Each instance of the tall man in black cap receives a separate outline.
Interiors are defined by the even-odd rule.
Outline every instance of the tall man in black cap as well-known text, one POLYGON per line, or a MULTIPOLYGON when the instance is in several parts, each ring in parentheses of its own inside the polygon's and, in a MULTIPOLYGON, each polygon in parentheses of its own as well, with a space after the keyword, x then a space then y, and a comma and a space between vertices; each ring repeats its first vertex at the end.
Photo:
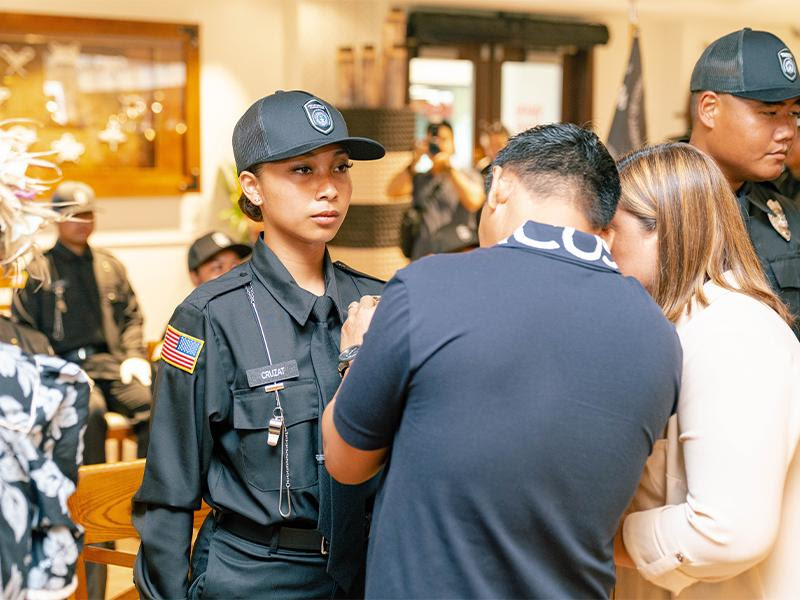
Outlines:
POLYGON ((127 417, 132 421, 137 438, 139 457, 145 456, 148 443, 151 371, 146 355, 142 332, 143 318, 122 263, 105 250, 89 247, 88 240, 94 229, 95 196, 92 188, 83 183, 67 181, 58 186, 52 200, 74 218, 58 224, 58 242, 46 254, 50 264, 52 284, 42 288, 35 282, 29 282, 15 299, 12 308, 15 318, 46 335, 56 354, 81 366, 96 383, 92 393, 89 422, 85 435, 84 464, 105 463, 105 423, 103 414, 106 407, 127 417))
MULTIPOLYGON (((800 211, 795 203, 786 197, 770 182, 780 175, 797 131, 797 119, 800 112, 800 79, 795 58, 784 42, 770 33, 746 28, 721 37, 706 48, 694 68, 691 79, 693 128, 690 143, 711 155, 720 167, 738 198, 749 234, 771 285, 796 315, 800 312, 800 211)), ((800 328, 796 324, 794 332, 800 336, 800 328)))

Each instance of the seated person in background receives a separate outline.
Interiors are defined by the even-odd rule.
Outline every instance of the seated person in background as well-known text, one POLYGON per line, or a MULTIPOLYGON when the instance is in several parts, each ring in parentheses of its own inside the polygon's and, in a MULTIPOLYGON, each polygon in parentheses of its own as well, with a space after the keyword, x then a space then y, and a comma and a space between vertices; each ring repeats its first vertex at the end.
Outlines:
POLYGON ((58 223, 58 242, 47 254, 52 282, 42 287, 32 280, 15 298, 11 308, 15 319, 45 334, 57 355, 81 366, 96 383, 92 391, 89 424, 85 436, 85 464, 105 463, 105 420, 96 417, 107 408, 130 418, 137 437, 138 456, 146 456, 151 402, 150 388, 151 372, 142 335, 143 318, 122 264, 107 251, 89 247, 88 239, 94 229, 94 192, 88 185, 77 182, 64 182, 57 189, 52 199, 62 212, 77 220, 58 223))
POLYGON ((417 144, 412 161, 407 167, 395 175, 387 187, 387 196, 398 198, 413 197, 411 210, 415 212, 413 230, 404 230, 402 243, 407 256, 413 260, 434 252, 436 235, 446 225, 464 225, 475 231, 477 227, 476 212, 482 207, 485 196, 482 180, 477 175, 454 167, 451 162, 455 149, 452 125, 446 121, 428 126, 426 138, 417 144), (415 171, 418 162, 427 153, 433 165, 429 171, 420 174, 415 171))
MULTIPOLYGON (((479 230, 482 248, 467 253, 432 256, 400 270, 385 288, 363 342, 336 395, 323 412, 324 463, 333 477, 349 485, 370 479, 391 455, 376 502, 368 555, 366 591, 367 598, 606 598, 614 583, 613 542, 619 521, 635 489, 654 440, 661 434, 678 397, 681 351, 675 331, 640 284, 620 274, 602 238, 613 216, 621 190, 614 161, 596 135, 572 124, 540 126, 515 136, 497 156, 479 230)), ((374 304, 367 299, 350 306, 340 344, 357 344, 374 304)), ((350 348, 342 355, 344 367, 357 350, 350 348)))
POLYGON ((677 329, 684 350, 683 375, 676 418, 670 419, 665 438, 657 441, 622 529, 625 551, 618 547, 619 569, 615 598, 748 599, 800 598, 800 573, 797 546, 800 535, 800 345, 789 325, 793 318, 767 282, 741 218, 738 203, 721 170, 711 158, 687 144, 667 144, 637 151, 620 161, 622 196, 613 224, 615 231, 613 254, 623 273, 636 277, 648 290, 677 329))
MULTIPOLYGON (((212 231, 195 240, 190 247, 188 253, 188 268, 190 278, 195 287, 214 279, 227 272, 250 256, 252 248, 245 244, 236 243, 229 237, 223 233, 216 231, 212 231)), ((155 362, 160 359, 163 340, 163 335, 162 340, 152 349, 150 360, 155 362)))
POLYGON ((235 243, 226 235, 217 231, 213 231, 195 240, 190 247, 188 254, 188 264, 189 274, 193 284, 196 287, 225 273, 239 264, 252 253, 252 248, 244 244, 235 243))

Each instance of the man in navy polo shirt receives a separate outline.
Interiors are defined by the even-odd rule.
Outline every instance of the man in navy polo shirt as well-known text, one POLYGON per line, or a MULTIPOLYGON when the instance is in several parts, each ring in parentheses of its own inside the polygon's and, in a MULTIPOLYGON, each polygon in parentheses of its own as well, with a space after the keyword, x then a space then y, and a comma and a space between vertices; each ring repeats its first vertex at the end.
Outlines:
MULTIPOLYGON (((682 355, 676 333, 644 289, 633 279, 621 276, 602 237, 615 211, 621 188, 614 162, 596 135, 571 124, 538 126, 517 136, 497 155, 480 227, 481 248, 467 254, 427 257, 399 272, 385 289, 362 345, 335 399, 325 410, 323 425, 326 464, 333 477, 346 484, 364 481, 386 465, 375 511, 368 558, 367 597, 493 597, 582 598, 607 596, 614 582, 613 540, 620 518, 630 500, 655 439, 660 436, 678 396, 682 355)), ((350 308, 351 330, 369 321, 369 301, 350 308)), ((345 323, 342 339, 354 339, 345 323)))

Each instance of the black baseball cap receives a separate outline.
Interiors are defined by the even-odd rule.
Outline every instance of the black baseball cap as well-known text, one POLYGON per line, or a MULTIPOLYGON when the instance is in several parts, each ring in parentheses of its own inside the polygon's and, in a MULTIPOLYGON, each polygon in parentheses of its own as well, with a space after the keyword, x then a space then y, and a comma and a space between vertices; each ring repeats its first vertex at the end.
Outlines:
POLYGON ((241 173, 256 164, 277 161, 301 155, 328 144, 341 144, 348 150, 350 158, 358 160, 372 160, 382 158, 386 151, 380 143, 367 138, 350 136, 343 116, 336 108, 323 100, 305 91, 278 91, 259 100, 249 107, 234 128, 232 140, 237 172, 241 173))
POLYGON ((240 258, 244 258, 250 255, 252 251, 251 247, 244 244, 236 243, 223 233, 217 231, 213 231, 195 240, 190 247, 188 254, 188 267, 191 272, 196 269, 220 252, 226 250, 233 250, 240 258))
POLYGON ((783 40, 768 32, 745 28, 726 35, 711 43, 704 51, 695 66, 691 77, 690 88, 692 92, 708 90, 766 102, 780 102, 800 96, 800 81, 796 59, 783 40))

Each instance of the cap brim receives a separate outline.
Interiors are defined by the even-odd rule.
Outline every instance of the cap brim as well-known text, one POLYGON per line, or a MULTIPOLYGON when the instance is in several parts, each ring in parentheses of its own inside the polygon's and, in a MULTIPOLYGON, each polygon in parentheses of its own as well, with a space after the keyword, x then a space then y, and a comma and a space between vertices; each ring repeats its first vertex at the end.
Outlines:
POLYGON ((258 164, 264 162, 274 162, 291 158, 303 155, 325 146, 338 144, 344 146, 347 150, 350 157, 355 160, 376 160, 382 158, 385 154, 385 150, 383 146, 377 142, 368 138, 358 137, 345 137, 336 139, 317 140, 313 142, 297 146, 253 163, 258 164))
POLYGON ((742 98, 757 100, 764 102, 781 102, 795 98, 800 100, 800 85, 790 87, 776 88, 765 90, 759 90, 734 93, 730 94, 742 98))

